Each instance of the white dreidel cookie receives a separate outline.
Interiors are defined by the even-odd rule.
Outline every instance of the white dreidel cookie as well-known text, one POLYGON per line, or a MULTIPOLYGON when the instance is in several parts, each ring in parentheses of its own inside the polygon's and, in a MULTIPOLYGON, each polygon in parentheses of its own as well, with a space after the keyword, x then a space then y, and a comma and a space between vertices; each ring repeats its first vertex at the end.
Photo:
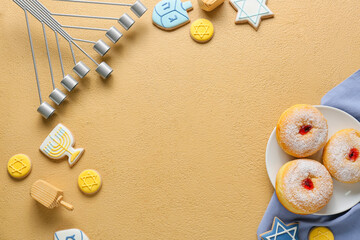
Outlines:
POLYGON ((63 124, 58 124, 50 133, 44 141, 40 147, 40 151, 50 158, 56 160, 61 159, 67 156, 68 158, 68 162, 71 167, 78 161, 84 152, 83 148, 74 149, 73 146, 75 142, 74 138, 69 129, 67 129, 63 124))
POLYGON ((54 236, 54 240, 89 240, 89 239, 84 232, 78 229, 65 229, 67 230, 63 230, 55 232, 54 236))

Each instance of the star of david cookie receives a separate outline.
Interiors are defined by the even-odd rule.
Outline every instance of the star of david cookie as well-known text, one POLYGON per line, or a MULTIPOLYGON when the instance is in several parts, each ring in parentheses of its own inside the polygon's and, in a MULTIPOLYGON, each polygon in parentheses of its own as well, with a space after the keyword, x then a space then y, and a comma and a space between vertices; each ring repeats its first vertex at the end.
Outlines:
POLYGON ((80 173, 79 177, 78 178, 78 186, 79 188, 83 193, 91 195, 97 193, 100 189, 102 185, 102 180, 100 175, 96 170, 88 169, 80 173))
POLYGON ((193 40, 197 41, 195 42, 204 43, 210 41, 212 38, 214 33, 214 29, 213 25, 209 20, 205 19, 198 19, 191 24, 190 30, 190 34, 193 40))
POLYGON ((299 240, 298 235, 298 223, 285 224, 277 217, 275 217, 273 223, 272 228, 271 230, 261 234, 260 236, 262 240, 299 240))
POLYGON ((9 159, 7 167, 9 175, 14 178, 18 179, 22 179, 29 175, 30 172, 32 168, 31 160, 30 159, 27 155, 23 154, 18 154, 16 155, 15 155, 9 159))
POLYGON ((334 236, 330 229, 325 227, 315 227, 313 228, 312 228, 309 234, 308 239, 311 240, 334 240, 334 236))
POLYGON ((231 0, 229 1, 232 6, 237 12, 236 18, 235 19, 235 23, 238 24, 247 22, 253 27, 257 30, 260 24, 261 19, 273 17, 274 15, 271 10, 267 7, 266 2, 268 0, 231 0))

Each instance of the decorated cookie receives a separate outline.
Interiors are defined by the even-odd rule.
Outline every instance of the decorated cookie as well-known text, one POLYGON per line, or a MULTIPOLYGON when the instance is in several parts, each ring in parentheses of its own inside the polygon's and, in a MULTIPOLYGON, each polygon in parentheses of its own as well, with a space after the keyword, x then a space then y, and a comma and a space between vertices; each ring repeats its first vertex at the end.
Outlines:
POLYGON ((218 7, 220 5, 225 1, 223 0, 198 0, 198 1, 200 8, 206 11, 211 11, 218 7))
POLYGON ((8 162, 7 168, 10 175, 12 177, 17 179, 21 179, 26 177, 30 173, 32 166, 30 158, 27 155, 23 154, 18 154, 11 157, 8 162))
POLYGON ((179 0, 161 0, 154 8, 152 18, 154 24, 158 27, 164 30, 172 30, 180 27, 186 24, 190 21, 187 11, 192 10, 192 5, 190 1, 182 2, 179 0))
POLYGON ((68 162, 71 167, 78 161, 84 152, 83 148, 74 149, 73 146, 75 142, 73 137, 70 131, 62 124, 58 124, 51 132, 44 141, 40 147, 40 151, 42 152, 50 158, 57 160, 62 158, 66 156, 68 157, 68 162))
POLYGON ((259 26, 261 19, 273 17, 273 14, 266 4, 266 0, 230 0, 229 2, 238 13, 237 14, 235 21, 236 24, 247 22, 253 27, 257 30, 259 26))
POLYGON ((332 232, 328 228, 324 227, 316 227, 312 228, 309 234, 308 239, 311 240, 334 240, 334 236, 332 232))
POLYGON ((63 230, 55 232, 54 236, 54 240, 89 240, 85 233, 78 229, 66 229, 68 230, 63 230))
POLYGON ((191 24, 190 30, 190 34, 193 40, 194 40, 200 43, 204 43, 210 41, 212 38, 214 33, 214 29, 213 25, 209 20, 205 19, 198 19, 191 24))
POLYGON ((102 183, 101 177, 99 173, 96 170, 88 169, 80 173, 79 177, 78 178, 78 184, 79 188, 83 193, 91 195, 96 193, 100 190, 102 183))
POLYGON ((275 217, 273 223, 272 228, 271 230, 260 235, 261 239, 264 240, 299 240, 297 233, 298 233, 298 223, 284 224, 279 218, 275 217))

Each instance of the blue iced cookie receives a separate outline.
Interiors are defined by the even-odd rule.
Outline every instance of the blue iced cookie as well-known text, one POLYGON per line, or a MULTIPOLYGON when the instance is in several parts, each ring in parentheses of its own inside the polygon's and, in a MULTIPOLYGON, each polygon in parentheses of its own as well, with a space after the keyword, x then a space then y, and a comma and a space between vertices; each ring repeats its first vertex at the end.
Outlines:
POLYGON ((89 239, 85 234, 85 233, 78 229, 66 229, 68 230, 63 230, 55 232, 54 236, 54 240, 89 240, 89 239))
POLYGON ((152 18, 154 24, 158 27, 164 30, 171 30, 175 29, 184 25, 190 21, 187 11, 192 10, 192 5, 190 1, 184 2, 179 1, 181 0, 162 0, 155 6, 153 11, 152 18))
POLYGON ((298 235, 298 223, 285 224, 277 217, 275 217, 273 223, 272 228, 271 230, 261 234, 260 236, 262 240, 299 240, 298 235))

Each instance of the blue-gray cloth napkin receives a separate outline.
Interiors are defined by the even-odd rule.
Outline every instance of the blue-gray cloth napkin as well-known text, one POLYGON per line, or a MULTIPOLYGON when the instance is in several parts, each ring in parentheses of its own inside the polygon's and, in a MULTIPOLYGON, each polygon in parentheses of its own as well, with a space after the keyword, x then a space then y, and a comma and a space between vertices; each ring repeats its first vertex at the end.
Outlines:
MULTIPOLYGON (((299 240, 307 240, 310 229, 315 226, 326 226, 332 231, 336 240, 360 240, 360 204, 358 204, 346 212, 335 215, 326 216, 310 215, 299 215, 292 213, 285 209, 279 201, 275 193, 274 192, 269 204, 257 231, 257 235, 259 240, 261 234, 270 230, 275 216, 281 219, 285 224, 289 224, 295 222, 299 223, 298 234, 299 240)), ((321 100, 321 104, 338 108, 343 110, 353 116, 360 121, 360 69, 340 84, 328 92, 321 100)))

